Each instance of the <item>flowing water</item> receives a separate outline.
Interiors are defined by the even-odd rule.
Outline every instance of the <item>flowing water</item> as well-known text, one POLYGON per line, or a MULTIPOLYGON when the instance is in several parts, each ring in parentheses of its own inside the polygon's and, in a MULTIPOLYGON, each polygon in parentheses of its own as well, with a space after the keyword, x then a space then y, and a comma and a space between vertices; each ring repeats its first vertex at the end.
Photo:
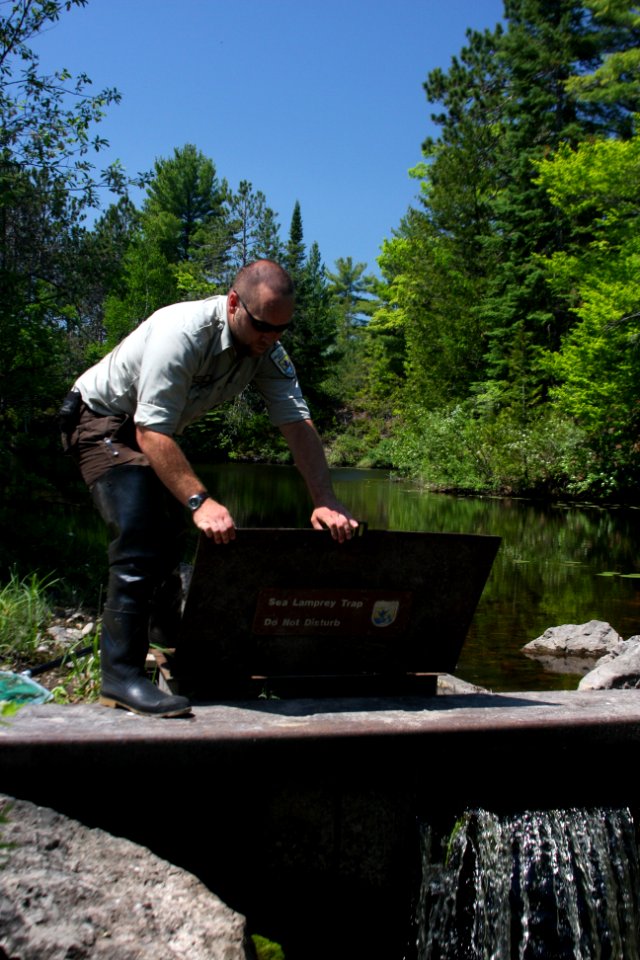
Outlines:
POLYGON ((429 826, 422 827, 423 874, 417 914, 417 960, 635 960, 640 956, 639 921, 639 864, 634 824, 629 810, 594 810, 537 811, 503 817, 483 810, 468 812, 458 821, 442 850, 429 826))

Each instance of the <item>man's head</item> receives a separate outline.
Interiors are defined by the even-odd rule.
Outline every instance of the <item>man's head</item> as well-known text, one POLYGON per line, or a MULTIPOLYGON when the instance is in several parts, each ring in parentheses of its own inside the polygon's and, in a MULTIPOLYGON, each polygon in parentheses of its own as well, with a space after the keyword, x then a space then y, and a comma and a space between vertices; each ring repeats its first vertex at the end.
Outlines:
POLYGON ((237 275, 228 296, 227 310, 230 329, 237 351, 258 357, 268 350, 290 324, 295 304, 293 283, 288 273, 278 264, 269 260, 259 260, 242 268, 237 275))

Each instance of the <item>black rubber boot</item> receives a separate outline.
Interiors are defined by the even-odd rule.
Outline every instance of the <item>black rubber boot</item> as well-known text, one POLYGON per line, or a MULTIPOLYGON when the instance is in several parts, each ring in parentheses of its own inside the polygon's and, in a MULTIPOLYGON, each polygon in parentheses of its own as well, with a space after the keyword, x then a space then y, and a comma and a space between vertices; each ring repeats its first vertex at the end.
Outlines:
POLYGON ((109 547, 109 584, 103 619, 101 646, 102 685, 100 702, 108 706, 120 706, 143 715, 163 717, 180 716, 190 711, 189 701, 184 697, 164 693, 146 677, 144 667, 148 648, 154 597, 160 596, 163 584, 169 579, 179 560, 184 526, 183 510, 149 467, 123 465, 110 470, 93 485, 92 492, 95 504, 111 530, 113 538, 109 547))
POLYGON ((177 648, 180 631, 183 600, 182 581, 179 572, 174 572, 161 585, 155 592, 151 601, 149 624, 149 640, 151 644, 164 649, 173 649, 177 648))
POLYGON ((188 699, 181 696, 164 693, 146 677, 144 667, 148 645, 148 619, 137 614, 111 610, 105 608, 102 621, 101 650, 102 681, 100 703, 110 707, 122 707, 142 715, 160 717, 174 717, 188 714, 191 709, 188 699))

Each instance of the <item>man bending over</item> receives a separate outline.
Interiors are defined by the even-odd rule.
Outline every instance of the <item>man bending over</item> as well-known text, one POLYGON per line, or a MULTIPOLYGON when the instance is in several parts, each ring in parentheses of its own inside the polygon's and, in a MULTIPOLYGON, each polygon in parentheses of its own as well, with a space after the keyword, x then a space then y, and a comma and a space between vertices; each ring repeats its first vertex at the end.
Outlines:
POLYGON ((79 378, 62 407, 63 443, 77 461, 97 507, 114 536, 109 548, 109 580, 101 633, 101 703, 156 717, 179 716, 191 710, 187 698, 164 693, 145 676, 144 667, 150 639, 169 646, 177 625, 179 577, 176 572, 184 546, 184 513, 187 508, 196 526, 217 544, 226 544, 236 536, 235 523, 226 506, 209 493, 174 439, 188 424, 217 405, 237 395, 252 381, 265 400, 272 423, 281 429, 315 505, 310 521, 315 529, 328 528, 339 542, 349 539, 358 524, 334 495, 324 452, 290 360, 278 339, 291 324, 295 304, 293 284, 287 272, 275 262, 261 259, 241 269, 228 295, 172 305, 156 311, 109 354, 79 378))

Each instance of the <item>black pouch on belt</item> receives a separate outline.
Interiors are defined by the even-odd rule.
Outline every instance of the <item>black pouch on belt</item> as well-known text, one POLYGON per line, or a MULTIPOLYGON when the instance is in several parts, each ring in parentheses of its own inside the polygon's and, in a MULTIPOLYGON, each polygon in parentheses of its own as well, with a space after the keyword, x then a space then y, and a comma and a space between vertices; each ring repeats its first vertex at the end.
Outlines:
POLYGON ((71 443, 71 437, 79 422, 82 403, 82 397, 79 391, 75 390, 71 390, 66 396, 58 412, 58 422, 60 431, 62 435, 63 447, 67 453, 71 443))

